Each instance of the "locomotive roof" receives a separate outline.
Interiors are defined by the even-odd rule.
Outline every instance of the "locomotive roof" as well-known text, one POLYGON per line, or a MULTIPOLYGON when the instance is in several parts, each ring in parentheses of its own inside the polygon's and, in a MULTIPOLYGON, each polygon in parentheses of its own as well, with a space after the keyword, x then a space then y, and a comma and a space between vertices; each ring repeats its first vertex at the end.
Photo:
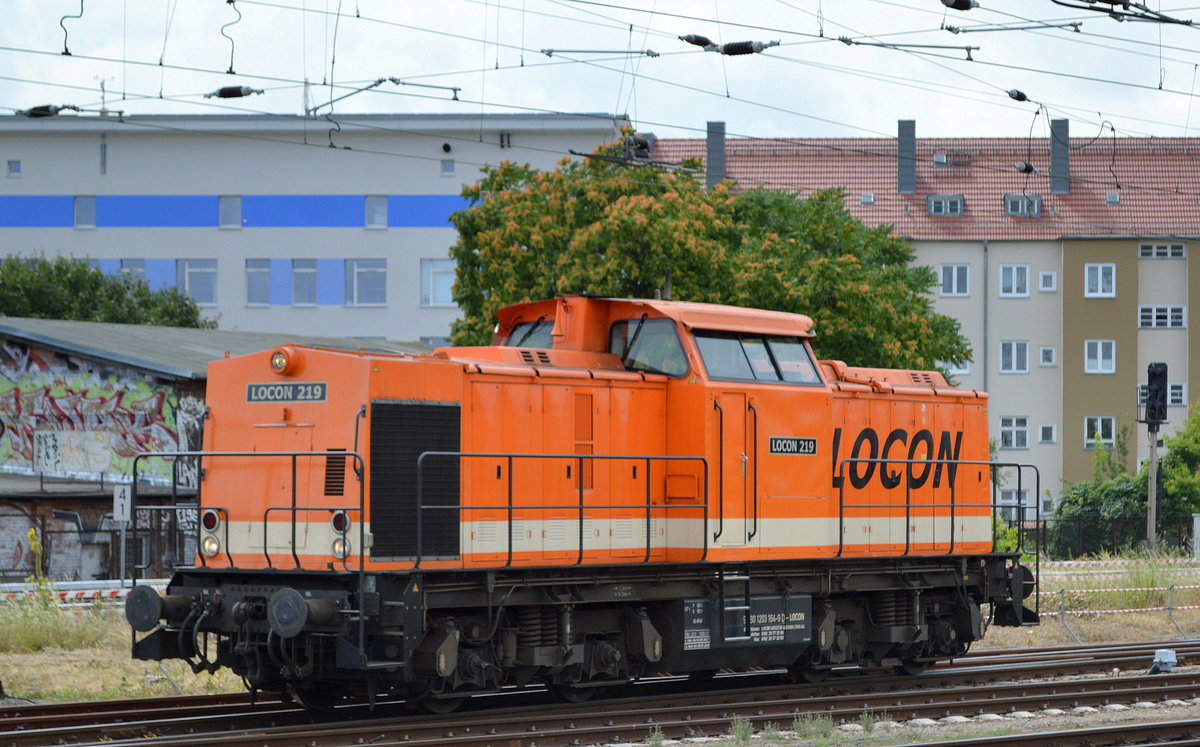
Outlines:
POLYGON ((647 308, 659 315, 679 321, 688 329, 702 329, 813 337, 813 320, 806 315, 717 304, 649 299, 631 299, 569 295, 559 297, 551 301, 537 301, 514 305, 501 309, 498 316, 502 327, 507 327, 521 317, 532 315, 553 316, 553 311, 563 301, 611 304, 627 304, 647 308))

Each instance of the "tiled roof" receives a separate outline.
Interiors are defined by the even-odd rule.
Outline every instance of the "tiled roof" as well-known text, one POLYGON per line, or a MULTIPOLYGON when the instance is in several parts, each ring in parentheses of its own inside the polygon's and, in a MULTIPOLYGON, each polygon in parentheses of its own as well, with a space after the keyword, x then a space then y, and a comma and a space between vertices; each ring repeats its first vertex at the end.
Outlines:
MULTIPOLYGON (((899 235, 926 240, 1038 240, 1103 235, 1146 237, 1200 235, 1200 138, 1071 137, 1069 194, 1050 194, 1049 138, 918 138, 916 142, 916 193, 897 193, 897 140, 878 138, 727 139, 726 144, 726 172, 740 190, 761 186, 808 194, 815 189, 839 187, 846 191, 846 204, 852 215, 870 224, 892 224, 899 235), (1043 198, 1039 217, 1006 216, 1004 195, 1023 192, 1043 198), (931 194, 964 195, 964 213, 957 217, 929 216, 926 198, 931 194), (1038 171, 1028 175, 1015 171, 1014 162, 1030 161, 1038 171), (1108 193, 1119 193, 1119 204, 1107 204, 1108 193), (862 205, 863 194, 873 194, 873 204, 862 205), (935 154, 945 154, 945 165, 934 163, 935 154)), ((686 157, 704 159, 706 147, 704 139, 658 139, 655 145, 654 160, 676 163, 686 157)))

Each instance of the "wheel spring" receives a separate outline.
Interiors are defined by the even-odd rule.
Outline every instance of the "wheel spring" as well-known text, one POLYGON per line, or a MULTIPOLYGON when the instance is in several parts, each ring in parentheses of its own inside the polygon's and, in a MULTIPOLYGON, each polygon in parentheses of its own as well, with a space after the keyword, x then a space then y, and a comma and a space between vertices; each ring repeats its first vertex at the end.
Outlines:
POLYGON ((518 646, 525 648, 531 648, 541 645, 542 637, 542 614, 537 608, 523 608, 516 612, 518 627, 518 646))

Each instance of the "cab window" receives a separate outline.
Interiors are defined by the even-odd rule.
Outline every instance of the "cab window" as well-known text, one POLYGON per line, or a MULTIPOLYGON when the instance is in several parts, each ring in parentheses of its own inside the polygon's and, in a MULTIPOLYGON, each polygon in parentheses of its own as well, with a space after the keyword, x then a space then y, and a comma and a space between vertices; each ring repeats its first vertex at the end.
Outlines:
POLYGON ((822 385, 815 364, 808 349, 799 337, 775 336, 744 333, 697 330, 694 334, 702 358, 710 379, 784 382, 809 385, 822 385))
POLYGON ((553 320, 540 319, 530 322, 520 322, 514 325, 504 344, 505 346, 531 348, 541 348, 548 349, 552 348, 552 340, 551 333, 553 326, 553 320))
POLYGON ((664 374, 675 377, 685 375, 688 370, 688 364, 673 321, 669 319, 650 319, 644 316, 639 319, 618 321, 610 327, 609 352, 621 357, 626 369, 664 374))

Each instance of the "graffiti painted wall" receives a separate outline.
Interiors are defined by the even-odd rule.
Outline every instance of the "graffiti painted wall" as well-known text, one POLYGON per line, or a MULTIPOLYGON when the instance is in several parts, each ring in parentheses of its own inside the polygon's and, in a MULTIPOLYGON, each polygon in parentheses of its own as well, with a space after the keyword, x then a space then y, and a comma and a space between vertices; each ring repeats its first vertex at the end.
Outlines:
MULTIPOLYGON (((180 433, 180 406, 174 385, 142 373, 108 366, 94 360, 56 352, 8 339, 0 341, 0 471, 91 479, 128 480, 132 457, 140 453, 186 449, 195 438, 188 432, 180 433)), ((154 482, 170 483, 172 467, 168 460, 142 460, 138 472, 154 482)), ((198 428, 197 419, 186 414, 195 407, 190 402, 184 409, 185 427, 198 428)))

